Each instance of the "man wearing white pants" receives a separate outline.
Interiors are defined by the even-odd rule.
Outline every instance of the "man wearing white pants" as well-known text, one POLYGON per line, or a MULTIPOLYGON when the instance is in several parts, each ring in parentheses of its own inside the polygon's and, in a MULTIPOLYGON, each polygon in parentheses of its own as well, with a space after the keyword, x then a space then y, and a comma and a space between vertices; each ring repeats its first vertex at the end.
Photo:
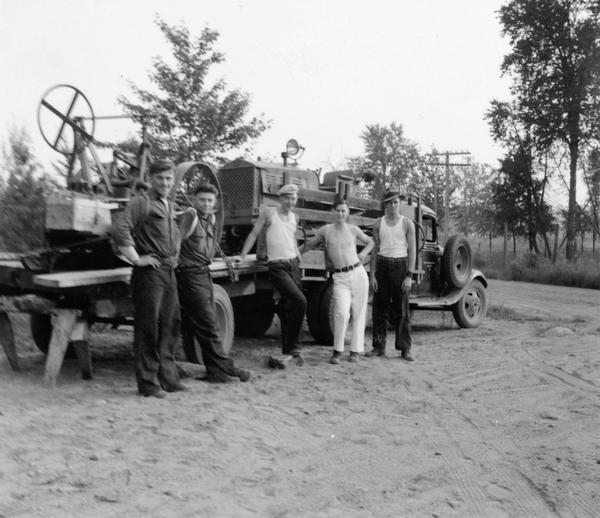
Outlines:
POLYGON ((369 285, 369 280, 362 263, 369 254, 374 245, 374 241, 370 238, 357 226, 348 224, 349 208, 346 200, 336 197, 333 204, 334 223, 326 225, 318 229, 314 237, 305 244, 304 251, 314 247, 323 241, 325 245, 325 253, 329 269, 333 272, 334 324, 334 351, 329 363, 340 364, 340 357, 344 350, 345 333, 352 313, 352 335, 349 361, 357 362, 359 354, 364 351, 364 341, 369 285), (357 254, 357 241, 366 246, 357 254))

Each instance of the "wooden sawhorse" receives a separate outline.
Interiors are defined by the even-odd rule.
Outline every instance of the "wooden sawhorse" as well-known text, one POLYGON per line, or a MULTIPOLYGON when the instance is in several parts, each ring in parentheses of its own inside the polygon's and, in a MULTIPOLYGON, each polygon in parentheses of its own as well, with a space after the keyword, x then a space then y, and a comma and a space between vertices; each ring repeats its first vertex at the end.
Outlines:
POLYGON ((16 371, 21 370, 16 350, 15 340, 9 313, 42 313, 51 315, 52 330, 46 362, 44 380, 49 387, 55 387, 68 345, 72 344, 77 356, 83 379, 92 379, 92 362, 88 343, 89 337, 89 326, 80 309, 66 308, 59 308, 54 301, 35 295, 20 295, 16 296, 0 296, 0 341, 7 357, 12 369, 16 371))

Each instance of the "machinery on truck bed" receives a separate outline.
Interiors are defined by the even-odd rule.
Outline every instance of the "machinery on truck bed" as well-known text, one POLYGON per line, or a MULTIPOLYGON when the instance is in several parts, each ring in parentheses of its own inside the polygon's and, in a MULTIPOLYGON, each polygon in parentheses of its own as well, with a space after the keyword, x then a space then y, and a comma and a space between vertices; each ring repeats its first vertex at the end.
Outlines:
MULTIPOLYGON (((137 155, 128 154, 112 145, 113 161, 107 164, 100 160, 97 147, 107 146, 93 138, 96 118, 84 94, 70 85, 57 85, 43 96, 38 113, 39 128, 48 144, 68 157, 67 187, 48 196, 46 208, 47 250, 22 255, 19 261, 0 262, 0 327, 7 323, 6 311, 26 311, 31 313, 31 332, 36 345, 47 354, 47 379, 53 384, 65 353, 78 356, 85 376, 92 376, 86 337, 93 322, 110 322, 116 325, 133 323, 133 315, 128 286, 131 268, 114 255, 110 240, 110 229, 115 218, 145 180, 151 158, 145 130, 137 155)), ((317 172, 268 162, 238 159, 216 170, 206 163, 187 162, 177 165, 172 198, 182 206, 189 202, 188 195, 199 182, 211 182, 220 192, 217 210, 217 236, 226 254, 232 256, 239 252, 262 207, 279 203, 277 193, 282 184, 293 183, 299 187, 299 200, 295 211, 299 224, 297 238, 302 241, 313 235, 315 229, 333 220, 331 206, 336 193, 345 196, 350 206, 350 221, 369 232, 376 218, 382 215, 381 202, 353 195, 356 179, 351 171, 327 172, 321 182, 317 172)), ((484 320, 487 308, 486 280, 483 274, 473 269, 469 243, 464 236, 452 236, 443 248, 438 242, 436 213, 421 204, 419 196, 410 196, 401 203, 401 214, 412 219, 416 228, 417 261, 410 301, 411 309, 451 310, 460 327, 476 327, 484 320)), ((218 322, 225 349, 231 348, 234 334, 260 337, 270 326, 275 312, 274 293, 265 264, 250 256, 247 262, 233 266, 226 256, 215 260, 210 269, 214 280, 218 322)), ((317 343, 331 344, 333 336, 332 301, 333 289, 322 250, 311 250, 301 257, 302 283, 308 299, 307 321, 310 332, 317 343)), ((184 352, 190 361, 198 362, 201 356, 193 338, 183 336, 184 352)), ((17 356, 5 340, 3 344, 10 359, 17 356)))

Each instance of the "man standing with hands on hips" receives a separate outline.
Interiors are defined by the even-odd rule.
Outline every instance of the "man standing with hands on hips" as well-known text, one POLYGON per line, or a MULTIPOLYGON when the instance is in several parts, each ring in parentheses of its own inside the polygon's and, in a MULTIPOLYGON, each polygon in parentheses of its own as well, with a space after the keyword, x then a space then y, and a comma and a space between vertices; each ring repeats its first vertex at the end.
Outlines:
POLYGON ((281 297, 278 307, 282 331, 282 353, 296 358, 296 363, 301 366, 304 362, 299 343, 299 337, 307 303, 306 298, 301 289, 300 254, 295 237, 297 224, 293 210, 298 200, 298 187, 293 184, 286 184, 279 189, 279 207, 267 207, 262 210, 256 223, 247 238, 240 254, 240 258, 243 262, 262 230, 265 233, 268 266, 271 281, 281 297))
POLYGON ((141 193, 131 199, 115 227, 114 240, 121 254, 133 264, 131 286, 134 309, 134 342, 136 381, 140 395, 164 398, 166 392, 186 390, 185 386, 180 383, 174 356, 174 342, 171 337, 177 310, 177 287, 175 274, 180 246, 180 237, 173 206, 168 198, 174 183, 174 165, 169 160, 158 160, 151 165, 149 173, 150 188, 148 193, 141 193))
POLYGON ((371 256, 370 277, 373 290, 373 348, 365 356, 385 356, 388 315, 390 311, 395 330, 395 348, 401 352, 401 358, 407 361, 413 361, 410 351, 412 344, 409 311, 409 296, 412 286, 412 277, 415 266, 416 252, 415 231, 413 222, 400 214, 400 196, 398 192, 387 191, 382 201, 384 208, 384 216, 376 221, 373 227, 373 237, 375 241, 375 252, 371 256))

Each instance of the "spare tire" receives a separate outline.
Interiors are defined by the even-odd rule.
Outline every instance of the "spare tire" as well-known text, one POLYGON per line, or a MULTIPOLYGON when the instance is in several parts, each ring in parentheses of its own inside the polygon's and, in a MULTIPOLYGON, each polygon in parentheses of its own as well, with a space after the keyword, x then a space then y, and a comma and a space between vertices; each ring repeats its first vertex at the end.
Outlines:
POLYGON ((467 238, 461 235, 452 235, 445 244, 442 260, 442 275, 444 280, 453 288, 462 288, 467 285, 470 279, 472 268, 472 254, 470 245, 467 238))

